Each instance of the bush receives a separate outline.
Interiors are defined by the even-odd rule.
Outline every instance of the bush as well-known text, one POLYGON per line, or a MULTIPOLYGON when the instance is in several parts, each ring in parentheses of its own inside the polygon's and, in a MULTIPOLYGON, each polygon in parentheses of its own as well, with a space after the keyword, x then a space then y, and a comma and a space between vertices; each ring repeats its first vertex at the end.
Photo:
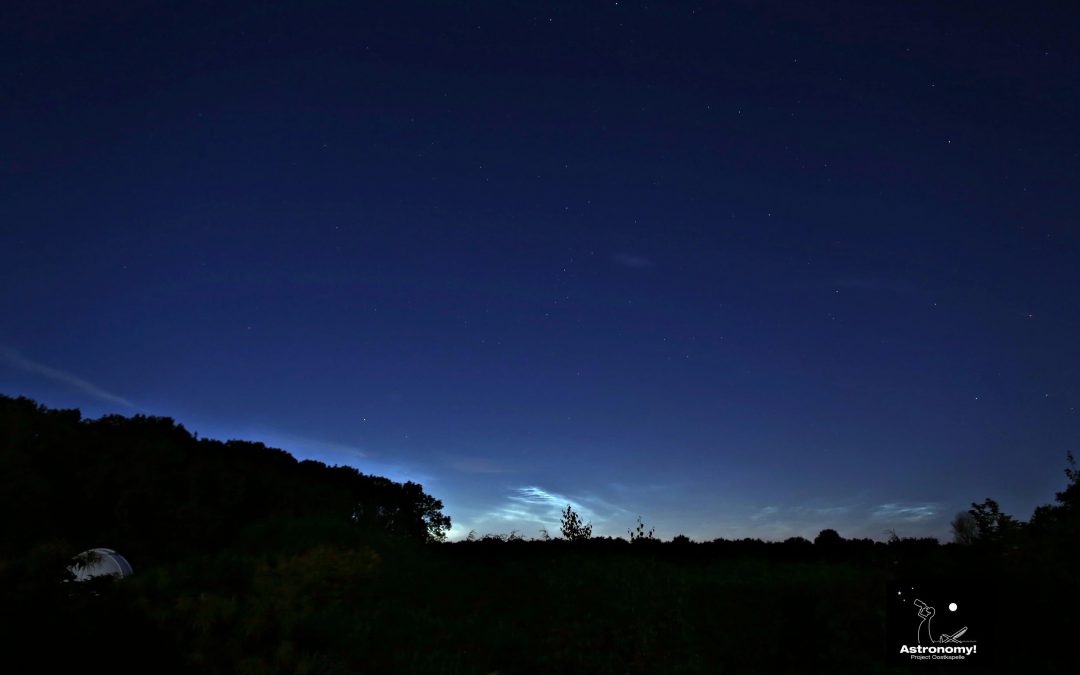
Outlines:
POLYGON ((571 506, 567 505, 566 510, 563 512, 561 530, 564 538, 570 541, 578 541, 591 539, 592 534, 592 523, 584 524, 576 512, 574 512, 571 506))

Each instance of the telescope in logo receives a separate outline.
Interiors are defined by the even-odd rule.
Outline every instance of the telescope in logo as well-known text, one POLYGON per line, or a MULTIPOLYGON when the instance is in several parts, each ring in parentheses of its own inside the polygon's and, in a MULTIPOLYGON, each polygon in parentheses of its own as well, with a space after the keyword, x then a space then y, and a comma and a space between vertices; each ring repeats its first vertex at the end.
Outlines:
POLYGON ((966 632, 968 628, 965 626, 955 633, 951 635, 942 634, 938 642, 941 643, 946 643, 950 642, 955 643, 960 643, 960 640, 957 639, 966 632))
POLYGON ((914 604, 919 607, 918 616, 923 619, 927 619, 932 618, 935 614, 935 609, 919 599, 915 599, 914 604))

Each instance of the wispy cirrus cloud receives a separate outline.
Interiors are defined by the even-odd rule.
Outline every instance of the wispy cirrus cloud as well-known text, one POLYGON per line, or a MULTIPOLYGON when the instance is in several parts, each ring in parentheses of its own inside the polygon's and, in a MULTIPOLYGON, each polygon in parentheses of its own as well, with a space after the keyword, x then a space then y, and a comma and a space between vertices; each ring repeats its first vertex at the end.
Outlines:
POLYGON ((762 508, 750 516, 750 519, 756 521, 766 520, 776 515, 781 510, 779 506, 774 506, 770 505, 762 508))
POLYGON ((501 503, 476 518, 474 523, 478 526, 490 524, 503 529, 509 524, 536 525, 547 528, 557 528, 561 521, 562 513, 568 505, 584 520, 598 526, 597 535, 604 525, 618 518, 627 519, 629 511, 594 495, 569 495, 532 485, 512 488, 501 503))
POLYGON ((810 534, 824 527, 837 527, 850 521, 853 515, 857 516, 858 507, 847 504, 822 506, 804 505, 767 505, 750 514, 749 519, 752 524, 752 528, 774 536, 786 536, 794 534, 810 534))
POLYGON ((822 528, 835 528, 845 536, 879 535, 887 527, 915 528, 915 531, 924 531, 933 525, 941 514, 940 504, 931 502, 892 502, 877 504, 854 503, 827 505, 769 505, 761 507, 748 515, 750 530, 775 539, 795 535, 811 537, 822 528))
POLYGON ((909 522, 929 519, 938 515, 939 509, 937 503, 913 503, 909 504, 899 503, 887 503, 876 506, 871 515, 875 518, 894 521, 905 521, 909 522))
POLYGON ((40 376, 46 379, 63 384, 98 400, 116 404, 131 408, 137 408, 136 404, 125 398, 110 392, 85 379, 73 374, 32 360, 24 356, 20 352, 5 346, 0 346, 0 362, 17 369, 40 376))
POLYGON ((762 508, 750 516, 752 520, 763 520, 776 517, 797 521, 812 521, 835 516, 845 515, 851 513, 855 507, 848 505, 816 506, 801 505, 789 506, 770 505, 762 508))
POLYGON ((615 262, 625 267, 633 269, 647 269, 655 266, 655 262, 651 259, 643 256, 625 252, 617 252, 612 255, 615 262))
POLYGON ((579 501, 571 497, 547 490, 537 486, 526 486, 513 489, 507 499, 509 503, 496 511, 510 515, 527 515, 530 521, 545 523, 558 522, 564 509, 568 505, 584 518, 589 519, 595 515, 579 501))

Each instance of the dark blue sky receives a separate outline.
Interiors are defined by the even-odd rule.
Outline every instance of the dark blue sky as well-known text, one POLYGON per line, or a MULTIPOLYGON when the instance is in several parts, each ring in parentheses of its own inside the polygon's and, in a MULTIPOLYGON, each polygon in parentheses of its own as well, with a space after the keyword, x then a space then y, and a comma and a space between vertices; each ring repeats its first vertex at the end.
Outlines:
POLYGON ((1064 456, 1080 439, 1080 228, 1079 15, 1065 3, 832 3, 826 12, 800 3, 605 2, 258 3, 250 10, 213 3, 114 3, 13 3, 0 16, 0 391, 87 413, 162 414, 205 436, 247 438, 396 479, 416 479, 447 505, 454 533, 558 530, 558 510, 570 501, 605 534, 624 535, 639 513, 664 536, 780 538, 835 526, 844 536, 946 535, 952 515, 989 495, 1022 519, 1063 485, 1064 456))

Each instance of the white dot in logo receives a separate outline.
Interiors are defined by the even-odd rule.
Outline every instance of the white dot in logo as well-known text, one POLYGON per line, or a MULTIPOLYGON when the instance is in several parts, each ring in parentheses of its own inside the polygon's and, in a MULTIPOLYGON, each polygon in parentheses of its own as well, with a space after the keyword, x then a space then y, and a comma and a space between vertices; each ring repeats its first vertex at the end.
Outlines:
POLYGON ((950 603, 948 607, 949 611, 955 612, 957 609, 957 604, 955 603, 950 603))

